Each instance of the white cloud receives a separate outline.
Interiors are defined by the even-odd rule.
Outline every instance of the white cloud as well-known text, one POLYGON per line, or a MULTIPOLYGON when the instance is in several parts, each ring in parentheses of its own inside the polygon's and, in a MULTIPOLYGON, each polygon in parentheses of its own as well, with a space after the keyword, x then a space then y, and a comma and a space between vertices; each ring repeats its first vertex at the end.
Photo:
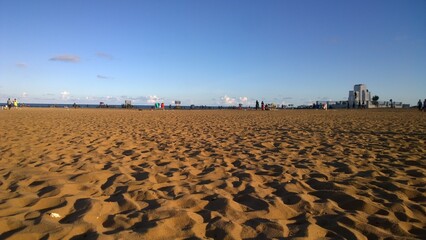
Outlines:
POLYGON ((107 101, 118 102, 124 102, 124 99, 128 100, 125 98, 127 97, 121 97, 107 96, 106 99, 107 101))
POLYGON ((124 103, 124 99, 123 101, 120 97, 106 96, 102 97, 96 96, 84 96, 86 97, 82 97, 81 99, 88 103, 96 104, 100 102, 103 102, 111 104, 119 104, 124 103))
POLYGON ((26 68, 29 66, 25 63, 24 63, 20 62, 22 63, 16 63, 15 66, 19 68, 26 68))
POLYGON ((59 56, 55 56, 49 59, 51 61, 56 61, 67 62, 71 62, 75 63, 80 61, 80 57, 79 56, 71 55, 57 55, 59 56))
POLYGON ((61 99, 64 100, 68 100, 70 95, 70 93, 66 91, 64 91, 60 93, 61 95, 61 99))
POLYGON ((102 52, 99 52, 95 54, 100 58, 111 60, 115 58, 114 57, 107 53, 102 52))
POLYGON ((331 101, 333 100, 329 97, 317 97, 316 99, 319 101, 331 101))
POLYGON ((272 102, 279 105, 285 104, 283 105, 291 104, 295 104, 291 101, 295 100, 291 97, 276 97, 278 98, 274 98, 273 97, 272 102))
POLYGON ((114 78, 103 75, 97 75, 97 78, 100 79, 112 79, 114 78))
MULTIPOLYGON (((222 105, 230 105, 230 106, 239 104, 248 105, 253 104, 254 101, 245 96, 240 97, 236 98, 237 97, 231 97, 226 95, 221 97, 220 98, 217 102, 217 104, 222 105)), ((215 101, 217 100, 213 99, 211 100, 215 101)))
POLYGON ((223 95, 220 99, 220 104, 230 105, 234 105, 236 103, 236 99, 228 96, 226 94, 224 97, 223 95))
POLYGON ((154 95, 155 96, 148 96, 146 100, 146 103, 150 103, 152 104, 158 102, 162 101, 161 100, 160 98, 154 95))
POLYGON ((28 95, 26 92, 23 92, 21 96, 23 97, 21 98, 25 98, 29 96, 28 95))
POLYGON ((249 101, 248 97, 239 97, 239 99, 240 103, 245 104, 247 104, 249 101))

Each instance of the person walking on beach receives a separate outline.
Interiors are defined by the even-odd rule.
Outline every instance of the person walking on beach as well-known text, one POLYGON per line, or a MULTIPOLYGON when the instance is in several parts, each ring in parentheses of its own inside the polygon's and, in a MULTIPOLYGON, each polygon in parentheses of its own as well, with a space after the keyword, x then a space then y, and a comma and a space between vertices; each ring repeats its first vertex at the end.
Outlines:
POLYGON ((422 102, 420 98, 418 102, 418 107, 419 111, 422 111, 422 102))
POLYGON ((258 110, 259 108, 259 103, 257 99, 256 102, 255 109, 258 110))
POLYGON ((12 108, 12 102, 10 98, 8 98, 7 102, 7 106, 9 110, 12 108))
POLYGON ((265 110, 265 106, 263 100, 261 103, 261 109, 262 111, 265 110))
POLYGON ((425 111, 426 113, 426 99, 424 99, 423 106, 423 111, 425 111))
POLYGON ((17 102, 16 97, 13 102, 13 104, 16 110, 18 107, 18 100, 17 102))

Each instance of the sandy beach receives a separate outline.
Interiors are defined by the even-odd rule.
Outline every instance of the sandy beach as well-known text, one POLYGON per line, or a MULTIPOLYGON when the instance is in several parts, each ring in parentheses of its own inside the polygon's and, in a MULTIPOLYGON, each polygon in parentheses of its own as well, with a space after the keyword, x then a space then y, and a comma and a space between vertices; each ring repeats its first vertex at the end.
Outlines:
POLYGON ((264 238, 317 239, 426 239, 426 113, 413 110, 291 110, 269 111, 209 110, 180 110, 154 111, 91 109, 26 109, 0 111, 0 239, 243 239, 264 238))

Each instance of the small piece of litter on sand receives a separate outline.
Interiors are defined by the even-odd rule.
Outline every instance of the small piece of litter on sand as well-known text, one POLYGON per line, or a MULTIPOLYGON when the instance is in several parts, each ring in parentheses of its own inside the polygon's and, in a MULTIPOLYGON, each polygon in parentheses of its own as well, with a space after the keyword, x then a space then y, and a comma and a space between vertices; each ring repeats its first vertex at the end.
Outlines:
POLYGON ((51 217, 56 218, 60 218, 61 217, 60 214, 56 213, 48 213, 51 217))

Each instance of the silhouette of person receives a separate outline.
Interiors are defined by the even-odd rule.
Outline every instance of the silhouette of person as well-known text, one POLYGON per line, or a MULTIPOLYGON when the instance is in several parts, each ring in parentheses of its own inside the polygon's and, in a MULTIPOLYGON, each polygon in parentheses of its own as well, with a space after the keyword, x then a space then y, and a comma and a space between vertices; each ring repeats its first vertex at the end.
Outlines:
POLYGON ((426 99, 424 99, 423 106, 423 111, 426 111, 426 99))
POLYGON ((7 106, 9 110, 12 108, 12 102, 10 98, 8 98, 7 102, 7 106))

